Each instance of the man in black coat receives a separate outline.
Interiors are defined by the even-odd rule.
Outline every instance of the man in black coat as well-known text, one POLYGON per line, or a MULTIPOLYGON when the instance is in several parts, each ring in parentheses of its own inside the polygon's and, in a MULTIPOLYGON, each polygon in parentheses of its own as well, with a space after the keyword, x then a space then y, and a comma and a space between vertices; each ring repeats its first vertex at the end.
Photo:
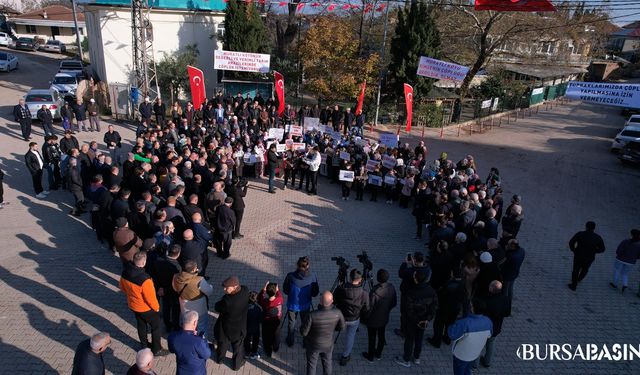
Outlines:
POLYGON ((418 184, 414 205, 412 213, 416 220, 416 234, 415 239, 421 239, 427 216, 427 207, 429 203, 430 196, 427 192, 427 184, 426 180, 421 180, 418 184))
POLYGON ((156 123, 161 125, 164 126, 164 123, 166 115, 166 106, 163 102, 161 98, 157 98, 157 99, 153 106, 153 111, 155 115, 156 119, 156 123))
POLYGON ((245 364, 243 339, 246 335, 246 329, 247 315, 249 304, 249 289, 245 286, 241 286, 238 277, 232 276, 226 279, 223 284, 225 294, 215 305, 215 310, 220 314, 216 323, 218 346, 216 349, 216 361, 219 365, 225 356, 230 345, 233 353, 232 360, 232 370, 237 371, 245 364))
POLYGON ((77 164, 77 159, 71 158, 69 161, 69 167, 67 175, 67 187, 69 191, 73 194, 75 202, 75 206, 70 212, 71 215, 76 216, 80 216, 84 212, 85 206, 85 202, 83 190, 82 178, 79 170, 77 164))
POLYGON ((340 126, 342 115, 342 113, 341 113, 338 105, 336 105, 331 113, 331 117, 332 125, 333 128, 336 132, 340 130, 340 126))
POLYGON ((451 278, 441 288, 437 290, 438 300, 438 305, 435 316, 433 326, 434 335, 427 340, 433 347, 440 348, 442 340, 448 345, 451 341, 447 333, 447 328, 456 321, 458 315, 466 298, 466 294, 465 285, 462 279, 458 278, 451 278))
POLYGON ((64 136, 60 141, 60 148, 63 154, 65 155, 69 155, 69 152, 74 148, 79 150, 80 148, 77 138, 72 135, 72 131, 70 130, 65 130, 64 135, 64 136))
POLYGON ((111 343, 111 339, 109 334, 105 332, 100 332, 93 335, 91 339, 87 339, 81 342, 76 349, 73 361, 72 375, 105 375, 105 368, 103 354, 111 343))
POLYGON ((238 177, 234 176, 232 185, 229 185, 227 189, 227 195, 233 199, 233 202, 231 208, 235 214, 236 222, 232 238, 235 239, 240 239, 244 237, 240 232, 242 220, 245 208, 244 196, 246 196, 248 187, 248 183, 239 183, 240 181, 238 177))
POLYGON ((351 108, 346 108, 344 115, 344 122, 343 133, 346 137, 350 130, 353 125, 355 118, 354 114, 351 112, 351 108))
POLYGON ((345 326, 345 320, 342 312, 333 305, 333 296, 330 291, 325 291, 322 295, 318 309, 305 316, 301 326, 300 331, 304 338, 307 362, 306 369, 306 375, 315 375, 317 362, 320 356, 324 370, 324 374, 332 374, 332 354, 334 343, 334 332, 344 330, 345 326))
POLYGON ((206 252, 206 248, 199 242, 194 239, 195 237, 193 231, 190 229, 188 229, 183 232, 184 243, 182 245, 182 249, 180 257, 180 262, 184 268, 184 266, 187 261, 191 261, 195 262, 199 270, 202 270, 204 267, 204 253, 206 252))
POLYGON ((589 221, 585 224, 586 230, 576 233, 569 242, 569 248, 574 254, 573 266, 571 283, 567 286, 572 290, 575 291, 579 282, 585 278, 591 265, 595 259, 595 255, 605 251, 605 246, 602 237, 595 233, 596 222, 589 221))
POLYGON ((278 155, 276 152, 276 146, 273 142, 269 147, 267 154, 267 162, 268 184, 268 192, 274 194, 275 192, 275 185, 274 187, 275 179, 275 175, 278 163, 278 155))
POLYGON ((228 258, 230 255, 230 249, 232 245, 232 237, 236 224, 236 219, 235 214, 231 207, 233 203, 233 198, 229 197, 226 197, 224 203, 217 208, 216 212, 215 225, 217 240, 217 246, 218 256, 224 259, 228 258))
POLYGON ((380 358, 386 342, 385 337, 385 332, 391 310, 397 305, 397 296, 394 286, 388 282, 389 276, 389 272, 384 269, 380 269, 377 273, 377 283, 370 292, 370 308, 365 322, 368 330, 368 351, 362 353, 363 357, 370 362, 380 358))
POLYGON ((24 99, 20 99, 19 104, 14 107, 13 112, 14 117, 16 121, 20 124, 22 135, 24 140, 27 141, 31 139, 31 130, 32 120, 31 113, 28 107, 25 103, 24 99))
POLYGON ((80 127, 82 127, 82 131, 87 131, 87 125, 88 121, 86 111, 87 113, 87 106, 83 102, 82 98, 78 98, 75 104, 72 105, 72 109, 74 113, 76 120, 76 131, 80 132, 80 127))
POLYGON ((360 319, 362 315, 366 315, 369 309, 369 296, 361 286, 363 280, 361 271, 353 268, 350 273, 350 282, 341 285, 336 288, 334 297, 336 305, 343 314, 345 321, 345 346, 339 364, 344 367, 349 362, 352 349, 355 340, 355 336, 359 327, 360 319))
POLYGON ((56 135, 45 136, 46 143, 43 146, 42 152, 47 170, 49 186, 51 190, 58 190, 62 183, 62 179, 60 165, 62 154, 59 145, 56 143, 57 139, 56 135))
POLYGON ((115 131, 113 125, 108 125, 108 131, 104 135, 103 140, 109 150, 112 161, 114 164, 119 165, 121 164, 119 154, 118 152, 121 147, 121 137, 119 133, 115 131))
POLYGON ((36 194, 36 197, 42 199, 47 197, 48 191, 44 192, 42 185, 42 178, 43 174, 44 160, 42 156, 38 150, 38 144, 35 142, 29 142, 29 151, 25 155, 25 161, 27 168, 31 175, 32 179, 33 186, 36 194))
POLYGON ((487 298, 474 302, 474 309, 475 313, 487 316, 492 322, 493 327, 491 336, 487 341, 485 345, 485 354, 478 357, 479 362, 485 367, 490 367, 492 358, 494 353, 495 343, 495 338, 500 334, 504 318, 508 316, 510 307, 507 296, 503 293, 502 284, 499 280, 495 280, 490 283, 487 298))
POLYGON ((37 118, 41 121, 45 135, 46 136, 50 136, 54 134, 53 123, 53 117, 51 112, 47 106, 43 104, 41 108, 37 112, 37 118))
POLYGON ((401 329, 394 329, 395 334, 403 337, 405 329, 405 320, 402 313, 405 301, 405 292, 414 284, 413 277, 414 273, 419 270, 424 272, 427 276, 427 282, 430 278, 431 270, 426 263, 424 254, 420 252, 417 252, 413 254, 407 254, 407 258, 401 265, 398 274, 402 281, 400 285, 401 298, 400 303, 401 315, 400 319, 401 329))
POLYGON ((151 124, 151 119, 153 112, 153 106, 150 101, 150 97, 145 97, 144 102, 140 103, 139 108, 138 107, 141 117, 141 121, 146 123, 147 125, 151 124))
POLYGON ((153 273, 155 277, 154 284, 158 289, 158 294, 162 299, 162 313, 165 326, 167 332, 176 331, 180 329, 180 306, 177 292, 173 288, 172 283, 174 275, 178 274, 183 270, 178 260, 181 253, 181 246, 177 244, 173 244, 165 257, 160 257, 155 261, 153 273))

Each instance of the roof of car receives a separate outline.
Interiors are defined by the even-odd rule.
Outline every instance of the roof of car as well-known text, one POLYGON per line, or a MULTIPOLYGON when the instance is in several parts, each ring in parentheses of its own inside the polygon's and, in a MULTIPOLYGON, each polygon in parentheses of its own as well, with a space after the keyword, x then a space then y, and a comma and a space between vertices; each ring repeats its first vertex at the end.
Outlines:
POLYGON ((58 73, 56 74, 55 74, 54 78, 57 77, 67 77, 76 78, 76 75, 72 75, 67 73, 58 73))
POLYGON ((640 131, 640 126, 634 125, 628 125, 623 128, 621 132, 624 131, 630 130, 633 131, 640 131))
POLYGON ((634 114, 636 115, 631 115, 629 118, 629 120, 633 118, 640 118, 640 114, 634 114))
POLYGON ((31 89, 27 94, 27 95, 32 94, 51 94, 53 90, 49 89, 31 89))

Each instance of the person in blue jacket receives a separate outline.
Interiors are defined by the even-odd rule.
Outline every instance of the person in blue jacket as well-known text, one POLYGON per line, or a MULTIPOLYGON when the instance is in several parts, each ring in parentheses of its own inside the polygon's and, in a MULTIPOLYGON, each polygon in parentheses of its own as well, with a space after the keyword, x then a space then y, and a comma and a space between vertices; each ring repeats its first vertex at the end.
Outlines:
POLYGON ((303 321, 309 314, 312 303, 312 297, 319 295, 319 288, 316 274, 311 272, 309 259, 305 256, 298 259, 296 271, 288 273, 283 284, 283 292, 288 296, 287 301, 287 309, 288 331, 286 342, 289 347, 293 346, 294 342, 294 330, 297 317, 299 314, 303 321))
POLYGON ((196 328, 198 323, 199 316, 196 311, 188 311, 182 315, 182 330, 172 332, 168 338, 169 351, 176 354, 176 375, 206 375, 206 365, 207 359, 211 357, 211 351, 207 342, 202 336, 198 336, 196 328))
POLYGON ((473 305, 471 305, 468 313, 454 322, 448 329, 448 334, 452 342, 453 368, 454 375, 471 375, 473 363, 480 355, 487 341, 492 335, 493 325, 491 320, 487 316, 474 314, 473 305))

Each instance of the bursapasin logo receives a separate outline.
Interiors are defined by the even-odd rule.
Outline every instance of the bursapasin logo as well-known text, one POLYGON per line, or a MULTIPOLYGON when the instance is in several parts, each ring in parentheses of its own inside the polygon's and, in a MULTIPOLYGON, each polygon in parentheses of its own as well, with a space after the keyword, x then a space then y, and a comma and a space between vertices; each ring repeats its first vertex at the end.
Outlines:
POLYGON ((640 359, 640 344, 576 344, 563 343, 565 344, 521 344, 516 351, 518 358, 524 361, 573 361, 577 360, 588 361, 632 361, 636 359, 640 359))

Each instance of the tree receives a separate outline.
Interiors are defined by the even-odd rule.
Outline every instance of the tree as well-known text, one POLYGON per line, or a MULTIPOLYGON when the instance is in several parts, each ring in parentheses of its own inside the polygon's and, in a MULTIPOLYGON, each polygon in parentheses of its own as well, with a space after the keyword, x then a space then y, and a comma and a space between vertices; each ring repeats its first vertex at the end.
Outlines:
MULTIPOLYGON (((330 101, 356 98, 361 82, 366 79, 370 85, 375 82, 379 57, 374 53, 367 56, 359 55, 357 37, 347 20, 334 16, 318 17, 312 24, 301 43, 301 56, 306 89, 316 95, 330 101)), ((367 90, 367 94, 372 95, 373 90, 367 90)))
POLYGON ((223 39, 224 50, 233 51, 259 53, 264 53, 269 52, 269 45, 264 41, 266 40, 264 23, 256 6, 252 3, 248 3, 235 0, 229 0, 225 13, 225 31, 223 39))
POLYGON ((183 51, 173 53, 169 55, 165 52, 163 58, 156 66, 158 83, 162 92, 169 93, 175 98, 179 97, 180 92, 185 91, 189 89, 189 78, 186 67, 188 65, 195 65, 199 55, 199 51, 196 44, 191 45, 187 45, 183 51))
POLYGON ((440 35, 435 23, 432 9, 423 1, 412 1, 410 5, 399 11, 394 35, 391 41, 389 71, 390 77, 390 89, 398 96, 403 96, 403 84, 408 83, 413 86, 416 99, 425 95, 429 92, 434 80, 416 75, 420 56, 438 58, 440 53, 440 35))

